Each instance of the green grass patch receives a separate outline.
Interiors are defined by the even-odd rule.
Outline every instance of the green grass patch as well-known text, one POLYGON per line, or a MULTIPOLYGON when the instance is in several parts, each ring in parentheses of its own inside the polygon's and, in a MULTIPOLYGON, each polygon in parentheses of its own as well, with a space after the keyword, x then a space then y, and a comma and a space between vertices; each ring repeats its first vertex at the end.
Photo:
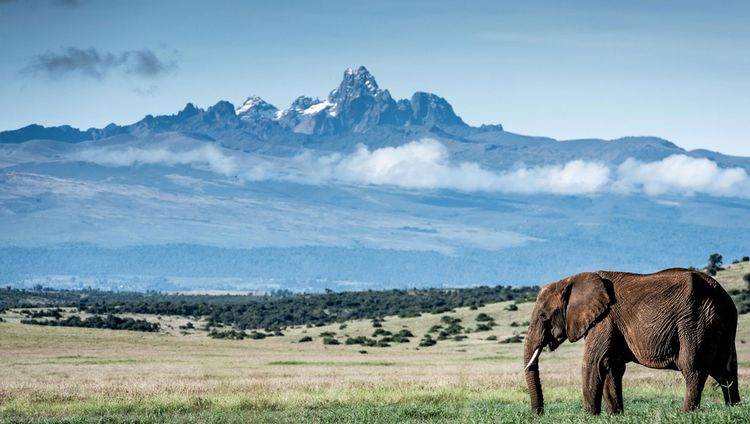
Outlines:
POLYGON ((397 362, 389 361, 346 361, 342 362, 324 361, 309 361, 287 360, 282 361, 272 361, 268 363, 268 365, 281 366, 318 366, 322 365, 331 366, 392 366, 397 365, 397 362))
POLYGON ((520 359, 519 358, 515 356, 499 355, 493 355, 491 356, 484 356, 471 358, 472 361, 517 361, 520 359))
POLYGON ((477 396, 471 393, 451 391, 436 391, 435 396, 405 396, 401 401, 386 403, 376 401, 328 402, 295 407, 280 408, 278 404, 265 404, 247 399, 243 402, 236 399, 225 402, 220 399, 193 397, 122 402, 85 402, 52 409, 44 403, 37 410, 29 405, 20 412, 11 405, 0 406, 0 421, 6 422, 63 423, 98 423, 131 422, 160 424, 217 422, 228 423, 292 423, 309 422, 342 423, 525 423, 633 423, 746 423, 750 414, 750 404, 730 408, 714 402, 707 402, 701 410, 686 414, 680 411, 682 399, 675 396, 631 396, 625 399, 625 414, 613 417, 586 417, 583 413, 580 400, 572 397, 549 402, 544 416, 536 417, 531 414, 527 403, 509 400, 501 396, 477 396))

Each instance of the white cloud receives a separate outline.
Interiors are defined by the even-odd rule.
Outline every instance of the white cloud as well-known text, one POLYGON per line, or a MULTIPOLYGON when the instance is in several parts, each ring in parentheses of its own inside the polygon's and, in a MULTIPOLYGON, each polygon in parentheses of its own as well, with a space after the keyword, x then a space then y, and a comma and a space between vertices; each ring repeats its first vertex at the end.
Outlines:
POLYGON ((530 167, 520 165, 507 170, 489 170, 474 162, 452 162, 447 147, 434 139, 423 139, 395 147, 387 147, 371 150, 361 144, 354 153, 319 155, 309 151, 292 158, 279 158, 234 152, 228 153, 213 145, 182 146, 179 150, 169 146, 113 148, 92 148, 75 154, 72 159, 92 162, 107 166, 127 166, 143 164, 187 165, 200 169, 206 169, 221 175, 236 177, 241 181, 281 180, 307 184, 342 183, 346 184, 391 186, 415 189, 443 189, 530 194, 589 195, 604 192, 689 195, 699 193, 717 196, 750 197, 750 178, 743 168, 721 168, 713 161, 681 155, 674 155, 659 161, 645 162, 629 159, 614 168, 596 161, 574 160, 564 164, 530 167))
POLYGON ((645 163, 632 159, 628 159, 619 166, 617 170, 618 178, 613 188, 617 191, 632 192, 638 192, 642 191, 649 195, 678 194, 691 195, 697 193, 730 197, 750 197, 750 177, 743 168, 721 168, 713 161, 703 158, 694 158, 684 155, 673 155, 659 161, 645 163))
POLYGON ((490 191, 522 193, 588 194, 598 192, 608 181, 609 169, 602 164, 579 161, 572 161, 565 164, 530 168, 520 167, 508 171, 496 172, 482 168, 479 164, 471 162, 451 163, 447 149, 440 142, 430 139, 425 139, 400 146, 382 148, 371 151, 361 145, 354 154, 342 157, 331 157, 326 161, 331 170, 327 173, 335 179, 346 182, 377 185, 390 185, 411 188, 444 189, 454 189, 466 191, 490 191))
POLYGON ((106 166, 113 166, 118 167, 142 164, 189 165, 210 170, 215 173, 228 176, 233 174, 238 170, 236 158, 223 154, 222 150, 212 145, 205 145, 200 147, 180 150, 171 150, 163 147, 145 148, 128 147, 123 149, 111 148, 94 148, 81 151, 71 157, 70 159, 95 163, 106 166))

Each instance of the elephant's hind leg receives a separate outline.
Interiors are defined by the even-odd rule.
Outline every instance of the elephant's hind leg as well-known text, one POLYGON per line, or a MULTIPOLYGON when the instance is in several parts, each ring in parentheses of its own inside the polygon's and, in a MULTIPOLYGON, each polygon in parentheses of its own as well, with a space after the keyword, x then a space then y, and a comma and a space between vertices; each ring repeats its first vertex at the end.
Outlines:
POLYGON ((702 392, 708 375, 708 373, 702 370, 688 370, 682 372, 686 382, 686 392, 684 400, 683 409, 686 412, 692 411, 700 406, 702 392))
POLYGON ((619 414, 623 412, 622 379, 625 370, 625 363, 620 364, 612 364, 605 375, 604 390, 603 394, 606 406, 607 413, 611 415, 615 414, 619 414))
POLYGON ((740 403, 740 399, 738 382, 736 353, 733 347, 730 357, 727 362, 727 366, 723 367, 719 366, 712 370, 710 375, 714 378, 721 387, 726 406, 730 406, 735 405, 740 403))

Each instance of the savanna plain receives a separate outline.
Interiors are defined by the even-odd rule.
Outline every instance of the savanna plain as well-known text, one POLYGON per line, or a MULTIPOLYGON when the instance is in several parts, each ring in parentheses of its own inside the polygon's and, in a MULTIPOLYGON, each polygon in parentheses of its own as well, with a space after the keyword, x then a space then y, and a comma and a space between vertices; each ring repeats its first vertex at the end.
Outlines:
MULTIPOLYGON (((22 313, 11 308, 0 316, 0 422, 151 422, 155 423, 244 422, 280 423, 297 422, 435 422, 444 423, 589 422, 644 423, 649 422, 750 423, 750 314, 740 314, 737 339, 741 394, 745 403, 732 408, 724 406, 720 388, 711 379, 705 387, 701 410, 686 414, 681 411, 684 383, 680 373, 629 364, 624 379, 625 413, 618 416, 585 417, 582 410, 580 372, 583 342, 562 344, 555 352, 543 352, 540 367, 546 405, 545 415, 538 417, 531 415, 522 362, 523 344, 511 342, 522 335, 534 303, 505 302, 409 317, 386 316, 376 329, 370 319, 318 326, 297 326, 284 329, 283 335, 258 339, 231 340, 210 338, 193 317, 143 315, 128 315, 160 323, 162 331, 155 333, 20 324, 22 313), (466 327, 477 327, 479 313, 488 316, 497 324, 484 331, 470 331, 465 338, 442 340, 431 346, 418 346, 431 327, 458 319, 466 327), (382 347, 343 343, 345 338, 371 337, 378 327, 395 334, 406 329, 416 336, 408 342, 382 347), (323 332, 342 341, 339 345, 323 344, 323 332), (182 331, 190 320, 196 329, 182 331), (300 342, 307 335, 312 341, 300 342)), ((740 263, 721 271, 717 278, 727 289, 745 289, 741 276, 750 271, 750 263, 740 263)))

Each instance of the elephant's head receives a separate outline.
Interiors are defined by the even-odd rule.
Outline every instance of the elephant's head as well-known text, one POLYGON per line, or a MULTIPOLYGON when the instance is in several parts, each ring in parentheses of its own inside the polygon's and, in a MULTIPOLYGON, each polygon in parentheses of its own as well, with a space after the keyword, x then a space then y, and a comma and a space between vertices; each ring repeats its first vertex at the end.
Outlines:
POLYGON ((541 350, 547 345, 552 352, 566 339, 572 342, 579 340, 605 313, 611 301, 605 282, 597 273, 581 273, 544 287, 538 295, 530 321, 526 338, 524 352, 525 376, 530 394, 532 410, 538 414, 543 413, 544 403, 539 375, 538 360, 541 350))

